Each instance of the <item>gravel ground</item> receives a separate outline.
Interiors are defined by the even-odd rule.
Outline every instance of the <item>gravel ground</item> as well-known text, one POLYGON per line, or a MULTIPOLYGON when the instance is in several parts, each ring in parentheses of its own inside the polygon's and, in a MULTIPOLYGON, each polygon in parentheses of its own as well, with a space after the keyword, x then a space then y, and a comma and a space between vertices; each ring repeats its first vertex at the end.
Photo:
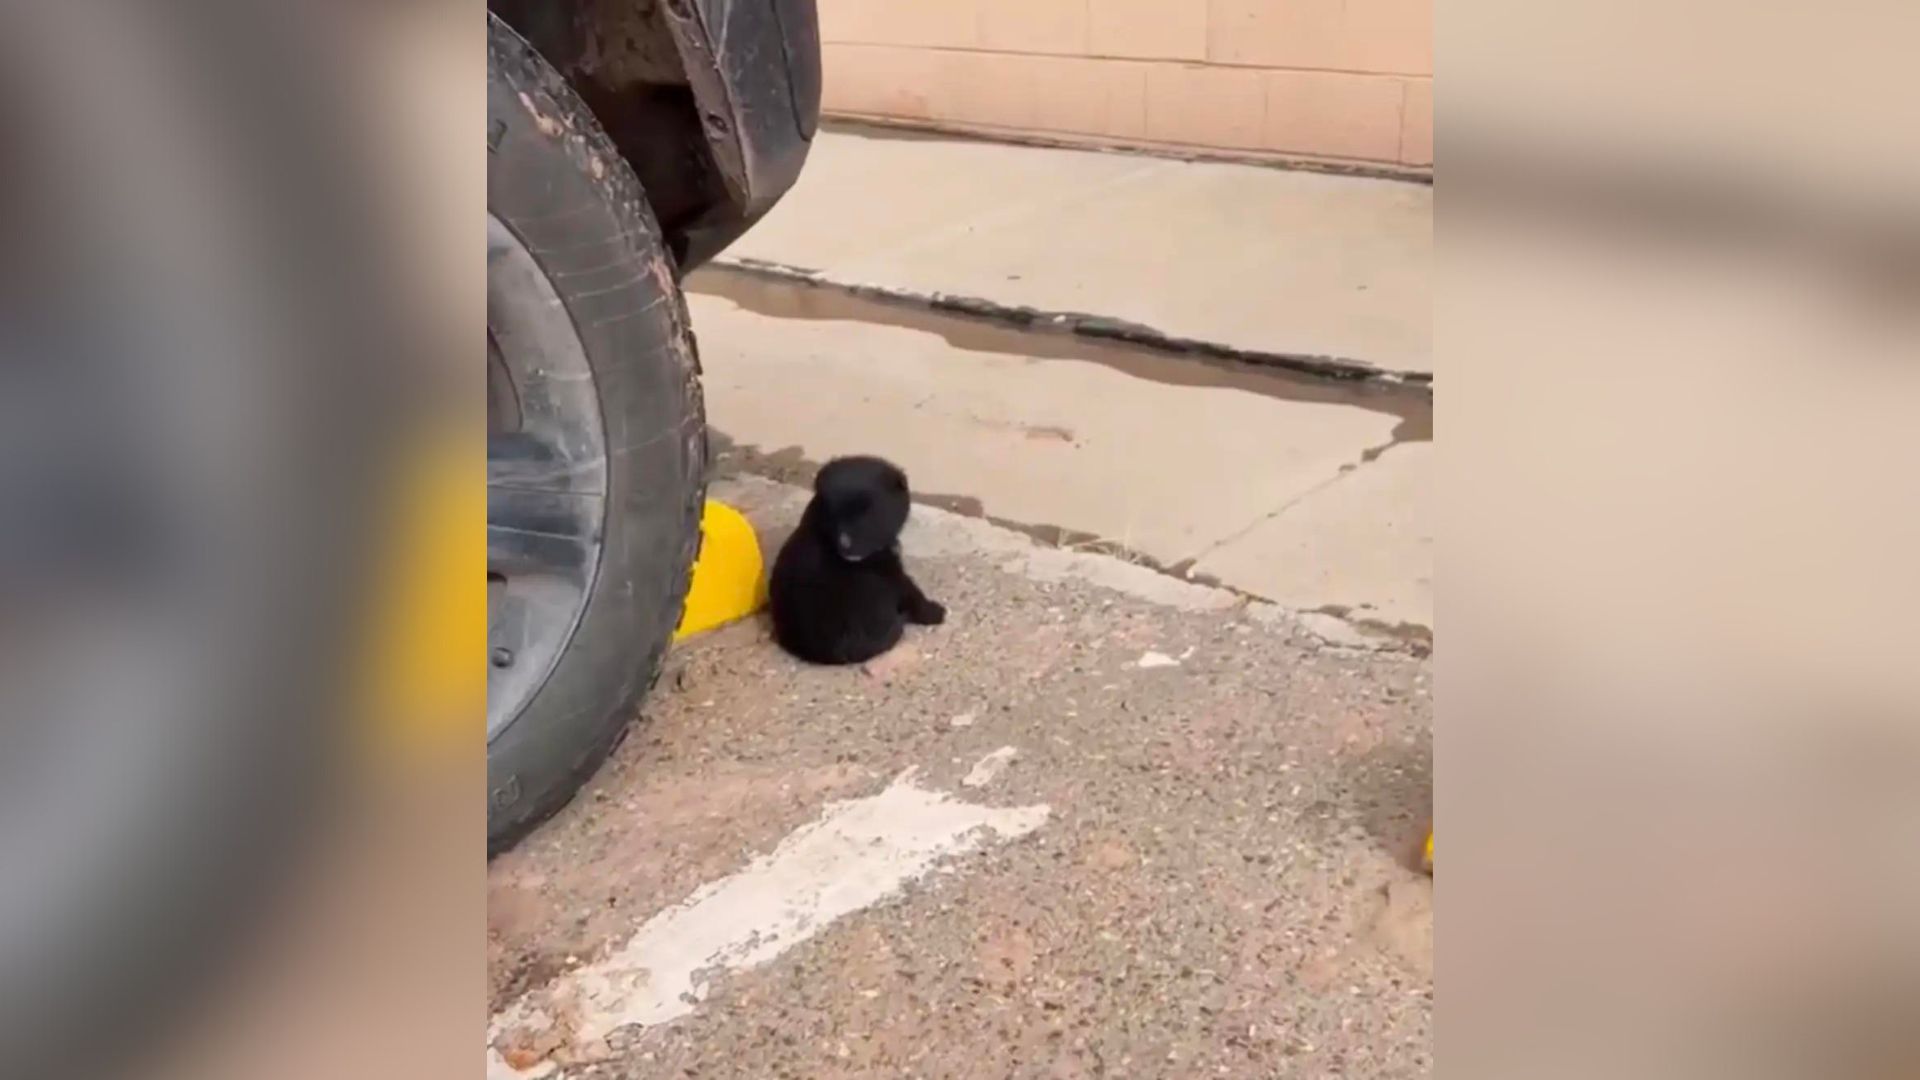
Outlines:
MULTIPOLYGON (((910 568, 951 613, 945 627, 913 629, 899 650, 863 669, 808 668, 779 653, 756 618, 680 646, 632 735, 573 805, 489 870, 493 1076, 732 1077, 1428 1076, 1431 1072, 1432 883, 1416 866, 1431 801, 1430 667, 1427 659, 1353 637, 1326 616, 1302 618, 1103 556, 1070 554, 976 520, 918 507, 904 546, 910 568), (877 798, 918 809, 859 842, 831 837, 877 798), (718 933, 732 944, 685 973, 669 973, 662 946, 718 933), (950 836, 914 833, 919 809, 961 821, 950 836)), ((715 490, 755 519, 770 554, 805 499, 799 489, 740 477, 715 490)))

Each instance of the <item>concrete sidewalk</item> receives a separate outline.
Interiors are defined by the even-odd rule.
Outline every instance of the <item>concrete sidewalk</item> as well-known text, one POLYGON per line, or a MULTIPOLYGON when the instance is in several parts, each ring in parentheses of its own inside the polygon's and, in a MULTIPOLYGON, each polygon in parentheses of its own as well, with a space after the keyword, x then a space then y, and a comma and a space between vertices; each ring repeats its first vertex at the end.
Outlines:
POLYGON ((1025 330, 872 300, 831 289, 705 270, 689 281, 705 370, 704 385, 718 468, 808 484, 817 465, 838 454, 879 453, 903 465, 919 498, 1009 524, 1061 546, 1113 551, 1190 578, 1210 580, 1297 610, 1331 610, 1396 633, 1432 627, 1431 533, 1425 497, 1432 469, 1431 403, 1419 387, 1341 383, 1246 365, 1217 365, 1069 335, 1025 330))
POLYGON ((1412 184, 1137 156, 935 139, 824 134, 796 192, 728 256, 809 270, 803 282, 717 264, 687 281, 703 358, 708 411, 723 472, 752 472, 806 484, 819 462, 848 453, 881 453, 905 466, 921 498, 1017 527, 1057 545, 1105 551, 1300 610, 1337 613, 1365 630, 1425 641, 1432 629, 1431 388, 1403 378, 1331 378, 1163 352, 1131 342, 1062 331, 1053 320, 1008 321, 934 309, 909 297, 936 295, 1015 308, 1078 312, 1236 349, 1334 355, 1377 371, 1425 371, 1430 190, 1412 184))
POLYGON ((1168 336, 1258 352, 1321 358, 1387 371, 1431 375, 1432 188, 1417 183, 1128 154, 1001 144, 880 131, 822 132, 796 189, 723 257, 722 263, 768 263, 814 273, 826 281, 918 295, 942 294, 1049 312, 1081 313, 1139 324, 1168 336))

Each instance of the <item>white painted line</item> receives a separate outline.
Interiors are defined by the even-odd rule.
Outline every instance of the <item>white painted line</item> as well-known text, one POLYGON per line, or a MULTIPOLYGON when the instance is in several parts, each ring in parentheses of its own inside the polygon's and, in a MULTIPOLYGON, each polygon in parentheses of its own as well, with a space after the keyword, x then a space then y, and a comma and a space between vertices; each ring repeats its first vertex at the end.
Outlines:
POLYGON ((1018 751, 1015 747, 1005 746, 987 755, 975 764, 961 781, 963 786, 977 788, 985 786, 993 782, 1005 768, 1009 764, 1017 757, 1018 751))
POLYGON ((835 920, 875 904, 936 867, 942 859, 972 851, 993 838, 1008 840, 1034 832, 1051 814, 1046 804, 1001 809, 971 804, 913 783, 917 770, 909 769, 876 796, 830 804, 820 819, 791 833, 773 850, 736 873, 702 887, 681 904, 649 919, 625 944, 603 959, 568 973, 503 1010, 489 1027, 489 1080, 549 1076, 559 1065, 604 1058, 606 1037, 620 1027, 661 1024, 693 1012, 718 975, 763 965, 824 929, 835 920))

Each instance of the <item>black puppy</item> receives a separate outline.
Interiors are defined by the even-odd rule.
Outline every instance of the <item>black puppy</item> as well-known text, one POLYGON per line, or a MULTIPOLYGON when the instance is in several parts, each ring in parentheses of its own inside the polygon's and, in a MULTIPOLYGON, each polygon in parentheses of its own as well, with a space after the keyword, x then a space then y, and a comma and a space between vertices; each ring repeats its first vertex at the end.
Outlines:
POLYGON ((927 598, 905 572, 897 544, 910 507, 906 475, 883 459, 860 456, 834 459, 821 468, 815 480, 814 493, 796 530, 779 551, 770 578, 770 604, 776 639, 787 651, 804 660, 825 664, 860 663, 886 652, 900 640, 906 622, 938 626, 945 618, 945 607, 927 598))

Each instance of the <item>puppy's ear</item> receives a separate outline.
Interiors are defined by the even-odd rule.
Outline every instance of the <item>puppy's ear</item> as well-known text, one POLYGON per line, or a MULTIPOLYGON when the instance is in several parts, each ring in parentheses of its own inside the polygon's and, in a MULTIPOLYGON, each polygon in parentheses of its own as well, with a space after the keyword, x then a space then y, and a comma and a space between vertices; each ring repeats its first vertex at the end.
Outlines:
POLYGON ((905 494, 908 490, 908 481, 904 472, 895 470, 889 478, 887 484, 889 490, 897 494, 905 494))

